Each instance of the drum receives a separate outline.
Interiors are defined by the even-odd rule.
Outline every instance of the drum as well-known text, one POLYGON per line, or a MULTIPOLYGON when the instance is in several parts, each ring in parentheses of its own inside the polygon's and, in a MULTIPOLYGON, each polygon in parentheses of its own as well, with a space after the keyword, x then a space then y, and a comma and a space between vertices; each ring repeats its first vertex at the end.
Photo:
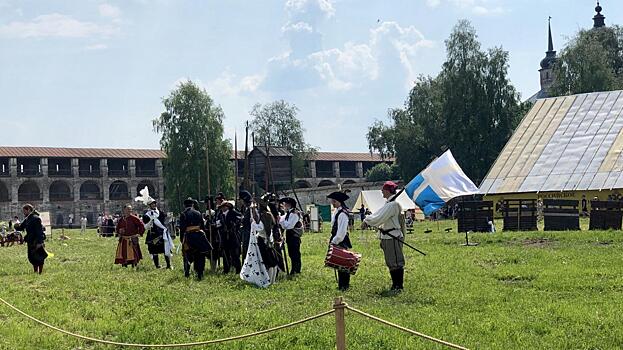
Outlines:
POLYGON ((353 275, 355 274, 358 268, 359 264, 361 260, 361 254, 358 254, 335 245, 330 245, 329 249, 326 256, 325 262, 325 266, 341 270, 349 273, 353 275))

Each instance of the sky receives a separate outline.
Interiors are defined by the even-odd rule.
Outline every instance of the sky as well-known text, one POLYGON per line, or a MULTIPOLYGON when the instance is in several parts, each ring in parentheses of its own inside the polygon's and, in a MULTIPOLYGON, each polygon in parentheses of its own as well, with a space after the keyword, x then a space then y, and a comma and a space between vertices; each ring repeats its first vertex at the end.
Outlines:
MULTIPOLYGON (((374 120, 387 120, 387 109, 402 107, 417 75, 437 75, 445 58, 445 41, 459 19, 468 19, 476 29, 483 49, 500 46, 510 54, 509 77, 524 101, 539 89, 539 64, 547 48, 547 18, 551 15, 554 46, 558 51, 579 28, 591 28, 595 2, 590 0, 290 0, 285 1, 87 0, 0 0, 0 146, 25 146, 129 148, 159 148, 159 135, 153 132, 152 122, 163 110, 162 99, 182 81, 190 79, 205 89, 225 113, 225 137, 232 139, 237 132, 239 149, 243 147, 244 124, 253 105, 283 99, 298 106, 307 142, 323 151, 368 152, 365 133, 374 120)), ((623 23, 623 0, 602 0, 606 24, 623 23)))

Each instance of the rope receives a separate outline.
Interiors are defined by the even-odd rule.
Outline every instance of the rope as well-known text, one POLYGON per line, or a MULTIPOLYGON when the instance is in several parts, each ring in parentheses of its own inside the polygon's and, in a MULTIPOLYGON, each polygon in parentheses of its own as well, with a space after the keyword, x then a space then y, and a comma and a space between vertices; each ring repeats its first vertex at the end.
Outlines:
POLYGON ((451 348, 463 350, 468 350, 467 348, 439 339, 430 336, 401 326, 382 319, 366 313, 346 305, 346 308, 351 311, 360 315, 371 319, 386 325, 396 328, 400 330, 420 337, 446 346, 451 348))
POLYGON ((1 298, 0 301, 7 306, 23 316, 37 323, 61 333, 77 338, 103 344, 131 347, 156 348, 190 347, 213 344, 226 342, 248 338, 268 333, 287 328, 314 320, 331 314, 335 312, 333 309, 304 319, 268 329, 242 335, 219 339, 189 343, 169 344, 144 344, 128 343, 109 341, 85 336, 74 333, 58 328, 27 314, 1 298))

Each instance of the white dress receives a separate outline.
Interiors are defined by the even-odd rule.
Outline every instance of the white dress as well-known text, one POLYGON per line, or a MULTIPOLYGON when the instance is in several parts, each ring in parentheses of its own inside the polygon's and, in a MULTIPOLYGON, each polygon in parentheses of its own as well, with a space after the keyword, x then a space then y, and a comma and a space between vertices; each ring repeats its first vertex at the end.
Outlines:
POLYGON ((256 235, 263 233, 264 227, 261 222, 255 223, 252 219, 251 228, 251 232, 249 241, 249 245, 242 269, 240 273, 240 278, 243 280, 256 285, 259 287, 264 288, 268 287, 272 282, 268 272, 262 260, 261 254, 257 242, 256 235))

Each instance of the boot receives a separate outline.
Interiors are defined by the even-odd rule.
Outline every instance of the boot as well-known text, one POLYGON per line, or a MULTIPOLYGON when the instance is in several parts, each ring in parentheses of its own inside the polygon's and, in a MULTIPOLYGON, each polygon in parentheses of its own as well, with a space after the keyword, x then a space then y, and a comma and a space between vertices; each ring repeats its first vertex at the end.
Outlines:
POLYGON ((155 267, 158 269, 160 269, 161 268, 159 264, 159 256, 156 254, 152 254, 152 258, 154 262, 155 267))
POLYGON ((390 273, 392 281, 392 285, 390 289, 391 290, 396 290, 397 288, 398 282, 397 271, 399 270, 390 270, 390 273))
POLYGON ((197 280, 200 281, 203 279, 203 271, 199 272, 197 272, 197 280))
POLYGON ((401 269, 396 270, 396 289, 397 291, 401 291, 403 290, 404 272, 404 268, 399 268, 401 269))
POLYGON ((169 269, 173 269, 171 264, 170 257, 165 255, 164 257, 166 264, 166 268, 169 269))

